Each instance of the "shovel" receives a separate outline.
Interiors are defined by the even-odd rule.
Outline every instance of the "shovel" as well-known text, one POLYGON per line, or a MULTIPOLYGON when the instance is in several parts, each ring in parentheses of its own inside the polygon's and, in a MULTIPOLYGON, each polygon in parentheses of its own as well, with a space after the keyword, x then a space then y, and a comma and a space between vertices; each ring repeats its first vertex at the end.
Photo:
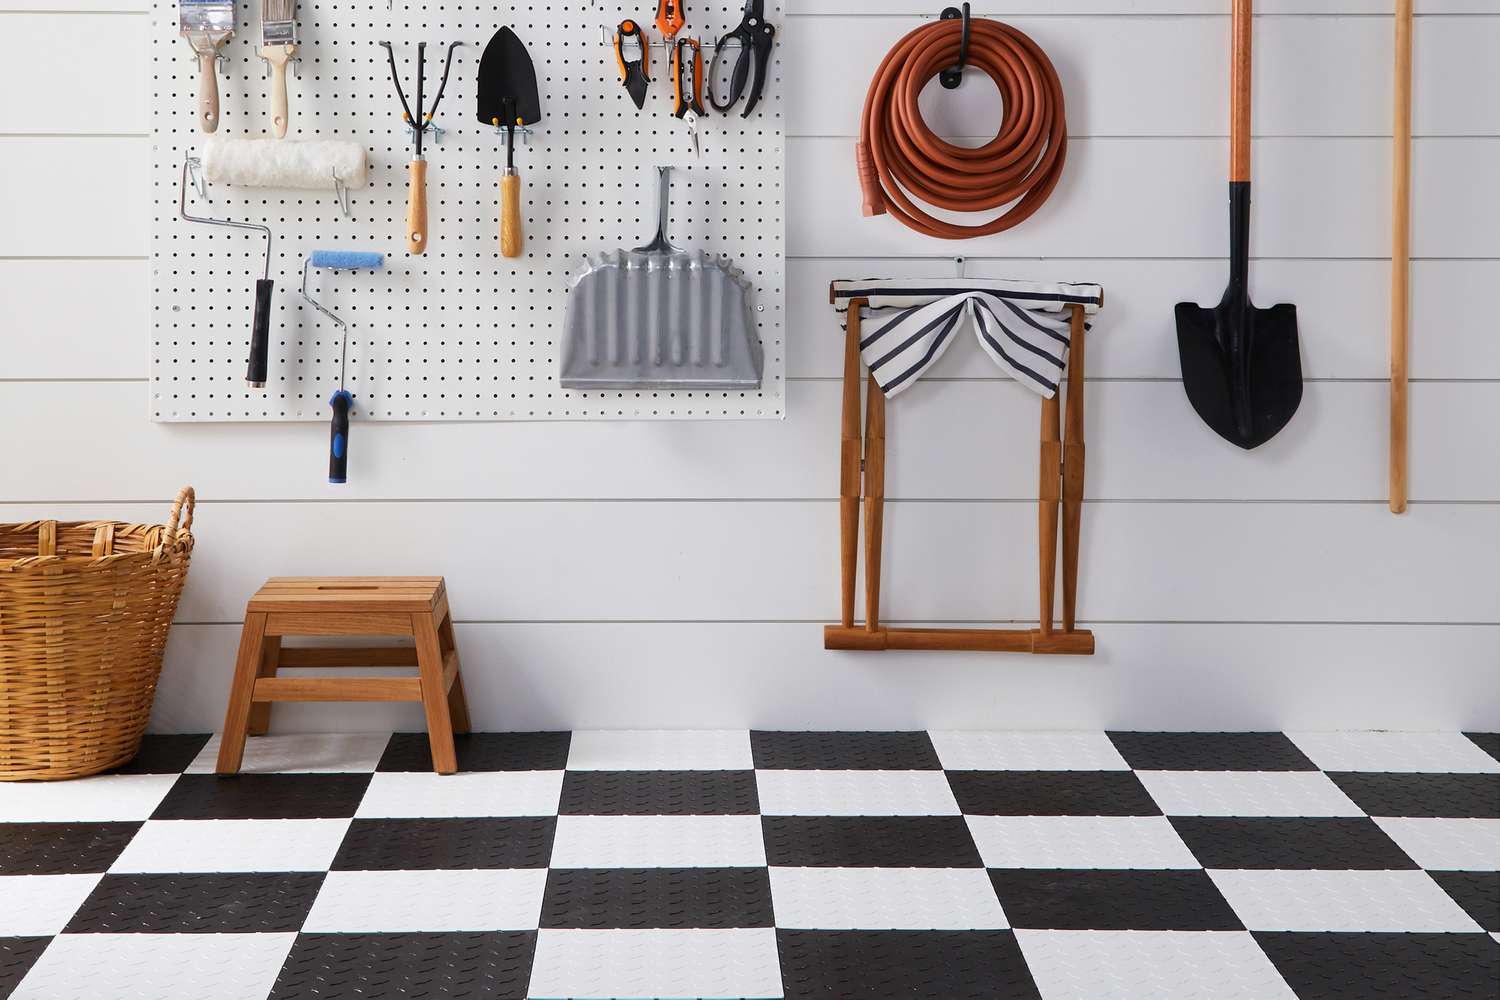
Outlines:
POLYGON ((1216 307, 1206 308, 1193 303, 1177 303, 1175 313, 1183 384, 1194 410, 1216 433, 1234 444, 1249 450, 1269 440, 1289 422, 1302 398, 1302 382, 1295 305, 1279 304, 1266 309, 1253 306, 1248 295, 1248 260, 1250 209, 1251 70, 1251 0, 1234 0, 1231 99, 1230 219, 1230 277, 1224 296, 1216 307))
POLYGON ((506 130, 506 169, 500 180, 500 248, 503 256, 512 258, 521 256, 523 237, 520 210, 520 179, 514 164, 515 127, 534 124, 540 120, 540 103, 534 66, 524 44, 509 27, 502 27, 491 38, 484 51, 479 65, 477 91, 477 117, 482 123, 506 130))

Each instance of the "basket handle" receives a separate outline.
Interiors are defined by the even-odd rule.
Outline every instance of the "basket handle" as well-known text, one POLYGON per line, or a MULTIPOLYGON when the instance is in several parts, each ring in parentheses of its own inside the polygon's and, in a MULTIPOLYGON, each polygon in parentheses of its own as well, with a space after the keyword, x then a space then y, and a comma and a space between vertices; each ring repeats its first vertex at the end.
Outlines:
POLYGON ((190 532, 192 523, 195 504, 195 490, 190 486, 184 486, 177 495, 172 506, 167 525, 165 543, 169 545, 175 540, 179 527, 179 516, 185 512, 180 528, 184 532, 190 532))

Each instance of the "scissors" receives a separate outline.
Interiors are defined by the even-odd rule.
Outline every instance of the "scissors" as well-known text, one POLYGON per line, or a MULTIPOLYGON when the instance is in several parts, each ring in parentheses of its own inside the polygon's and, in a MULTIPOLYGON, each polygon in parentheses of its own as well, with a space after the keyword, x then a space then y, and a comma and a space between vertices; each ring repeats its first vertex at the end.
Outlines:
POLYGON ((695 158, 701 154, 697 123, 706 113, 701 101, 702 89, 703 59, 699 40, 683 36, 674 42, 672 61, 672 73, 674 85, 674 116, 686 122, 695 158))
POLYGON ((726 113, 740 98, 750 77, 751 64, 749 60, 753 57, 754 75, 741 117, 749 118, 761 96, 774 40, 775 28, 764 20, 764 0, 746 0, 740 24, 717 40, 710 69, 710 103, 717 112, 726 113), (729 74, 729 92, 722 104, 714 92, 713 81, 720 79, 718 72, 720 60, 727 45, 740 49, 729 74))

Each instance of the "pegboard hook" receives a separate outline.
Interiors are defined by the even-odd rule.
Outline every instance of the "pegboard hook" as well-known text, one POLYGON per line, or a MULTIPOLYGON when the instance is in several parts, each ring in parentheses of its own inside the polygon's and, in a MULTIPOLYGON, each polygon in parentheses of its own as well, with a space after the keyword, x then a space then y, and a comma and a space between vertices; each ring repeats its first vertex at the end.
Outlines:
POLYGON ((350 190, 343 180, 338 176, 337 171, 333 169, 332 174, 336 196, 340 206, 341 214, 346 218, 351 217, 351 207, 350 190))
POLYGON ((940 72, 939 81, 945 89, 955 89, 961 84, 963 72, 966 67, 971 29, 970 4, 965 0, 961 8, 949 7, 944 9, 939 17, 943 20, 962 20, 961 36, 958 60, 956 64, 940 72))

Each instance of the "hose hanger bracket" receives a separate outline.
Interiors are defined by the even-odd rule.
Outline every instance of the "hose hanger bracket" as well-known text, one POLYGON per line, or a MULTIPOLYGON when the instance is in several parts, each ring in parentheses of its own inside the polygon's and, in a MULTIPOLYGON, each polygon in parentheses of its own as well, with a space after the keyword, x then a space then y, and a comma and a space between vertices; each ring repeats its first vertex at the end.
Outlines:
POLYGON ((958 88, 962 81, 963 72, 967 64, 970 35, 970 3, 964 2, 961 8, 953 7, 944 8, 939 19, 946 20, 962 19, 962 23, 958 62, 939 73, 939 81, 944 88, 951 90, 958 88))

